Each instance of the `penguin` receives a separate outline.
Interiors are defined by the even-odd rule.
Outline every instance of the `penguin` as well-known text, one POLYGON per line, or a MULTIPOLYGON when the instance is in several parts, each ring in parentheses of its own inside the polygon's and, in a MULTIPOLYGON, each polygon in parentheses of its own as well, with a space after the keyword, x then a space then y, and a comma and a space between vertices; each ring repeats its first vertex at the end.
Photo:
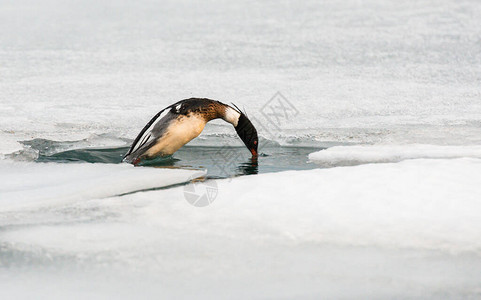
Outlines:
POLYGON ((167 107, 156 114, 145 126, 138 135, 130 148, 124 157, 122 161, 136 165, 145 159, 151 159, 160 156, 164 156, 171 155, 201 133, 207 122, 219 118, 233 125, 238 135, 252 155, 257 158, 258 140, 257 130, 244 113, 233 104, 234 107, 215 100, 204 98, 191 98, 179 101, 167 107))

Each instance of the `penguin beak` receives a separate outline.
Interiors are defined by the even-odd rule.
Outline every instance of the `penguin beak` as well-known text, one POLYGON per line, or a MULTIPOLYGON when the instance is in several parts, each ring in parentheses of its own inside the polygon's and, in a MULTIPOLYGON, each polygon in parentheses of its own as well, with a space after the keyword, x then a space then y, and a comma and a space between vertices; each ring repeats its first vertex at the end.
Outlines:
POLYGON ((254 149, 250 149, 250 150, 252 154, 252 156, 257 157, 258 155, 256 150, 254 149))

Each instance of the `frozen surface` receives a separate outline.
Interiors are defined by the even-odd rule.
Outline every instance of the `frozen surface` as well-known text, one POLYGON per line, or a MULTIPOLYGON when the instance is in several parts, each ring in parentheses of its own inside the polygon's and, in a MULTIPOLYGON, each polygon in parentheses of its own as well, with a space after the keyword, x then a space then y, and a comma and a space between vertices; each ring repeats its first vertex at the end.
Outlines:
POLYGON ((412 144, 408 145, 367 145, 345 146, 336 146, 310 154, 309 159, 314 162, 326 166, 352 165, 368 163, 391 162, 396 162, 408 159, 425 158, 439 159, 440 158, 460 158, 464 157, 481 158, 481 146, 443 146, 431 145, 412 144))
POLYGON ((200 177, 202 172, 177 169, 137 168, 129 164, 64 164, 0 161, 0 212, 20 207, 35 210, 40 205, 58 205, 62 203, 102 198, 140 190, 163 187, 191 180, 195 174, 200 177))
MULTIPOLYGON (((481 142, 481 2, 476 0, 366 1, 196 1, 6 0, 0 2, 0 211, 0 299, 183 298, 321 298, 480 298, 481 242, 480 166, 479 149, 481 142), (40 156, 73 149, 99 147, 124 147, 156 112, 175 101, 191 97, 206 97, 234 103, 247 110, 262 137, 260 147, 268 140, 287 145, 331 146, 373 143, 377 146, 337 147, 311 155, 312 160, 344 163, 397 162, 260 175, 218 181, 218 196, 213 204, 202 210, 185 202, 183 187, 121 194, 183 182, 193 173, 188 171, 135 168, 125 165, 28 163, 40 156), (279 91, 284 97, 268 102, 279 91)), ((219 121, 209 124, 194 144, 220 147, 239 143, 231 126, 219 121)))
MULTIPOLYGON (((194 297, 199 298, 308 298, 459 298, 480 296, 479 270, 481 266, 481 159, 411 160, 398 163, 379 164, 266 174, 217 181, 217 197, 211 205, 201 209, 190 205, 184 198, 185 187, 138 193, 118 197, 71 202, 55 206, 45 206, 35 211, 21 209, 2 213, 0 255, 2 266, 0 270, 1 294, 19 299, 35 295, 48 295, 52 298, 103 298, 107 296, 119 298, 159 297, 172 298, 194 297), (29 282, 29 290, 20 287, 29 282)), ((195 190, 200 194, 206 192, 198 182, 195 190)))
MULTIPOLYGON (((4 146, 4 140, 29 140, 35 138, 54 140, 81 140, 97 133, 132 139, 157 111, 178 100, 195 96, 235 102, 255 118, 261 135, 288 143, 310 140, 320 142, 376 142, 381 141, 437 143, 448 138, 451 144, 481 143, 481 67, 480 37, 481 33, 481 2, 452 0, 392 1, 373 0, 361 1, 262 1, 209 1, 201 4, 194 1, 116 1, 4 0, 0 6, 0 153, 11 153, 11 142, 4 146), (278 90, 294 105, 299 114, 288 119, 276 119, 277 129, 262 116, 262 108, 278 90)), ((208 126, 206 134, 235 133, 229 126, 208 126)))

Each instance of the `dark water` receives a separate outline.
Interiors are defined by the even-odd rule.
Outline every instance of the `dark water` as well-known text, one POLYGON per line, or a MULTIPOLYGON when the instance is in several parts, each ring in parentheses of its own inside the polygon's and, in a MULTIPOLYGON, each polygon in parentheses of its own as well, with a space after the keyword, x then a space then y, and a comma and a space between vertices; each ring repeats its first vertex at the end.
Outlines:
MULTIPOLYGON (((278 146, 266 147, 261 150, 258 159, 252 159, 248 150, 244 147, 217 147, 195 146, 185 146, 176 152, 173 156, 161 158, 141 163, 141 167, 186 168, 185 169, 207 170, 207 177, 212 178, 223 178, 246 175, 291 170, 302 170, 318 168, 315 164, 308 162, 308 154, 319 150, 322 148, 304 147, 288 147, 278 146)), ((51 162, 66 163, 75 162, 98 163, 121 163, 122 157, 127 151, 129 147, 121 147, 119 148, 109 148, 97 149, 91 148, 71 150, 50 155, 40 152, 37 162, 51 162)))

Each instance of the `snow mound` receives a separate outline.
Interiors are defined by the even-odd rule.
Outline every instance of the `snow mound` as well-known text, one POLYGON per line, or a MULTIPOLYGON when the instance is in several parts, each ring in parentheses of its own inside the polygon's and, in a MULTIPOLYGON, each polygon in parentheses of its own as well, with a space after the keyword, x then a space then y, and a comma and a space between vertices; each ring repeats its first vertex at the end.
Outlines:
POLYGON ((309 154, 309 159, 314 162, 327 166, 354 165, 369 163, 396 162, 408 159, 426 158, 441 159, 447 159, 467 157, 476 158, 481 158, 481 146, 444 146, 416 144, 408 145, 367 145, 345 146, 337 146, 309 154))
POLYGON ((167 186, 188 181, 195 174, 201 175, 204 173, 197 171, 134 167, 127 164, 59 164, 49 163, 15 162, 6 160, 0 162, 0 205, 2 211, 22 207, 36 207, 40 205, 49 205, 67 202, 107 197, 142 190, 167 186))

